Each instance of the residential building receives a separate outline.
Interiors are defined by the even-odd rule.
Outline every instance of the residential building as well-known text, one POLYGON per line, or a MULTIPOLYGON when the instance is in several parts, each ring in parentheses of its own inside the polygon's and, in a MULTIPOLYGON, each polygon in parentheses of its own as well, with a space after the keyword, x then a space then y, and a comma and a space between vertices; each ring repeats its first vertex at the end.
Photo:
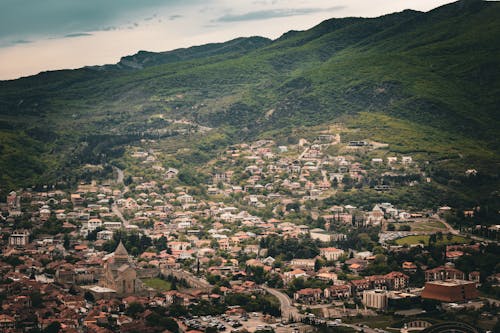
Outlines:
POLYGON ((383 310, 387 308, 388 304, 388 292, 385 290, 374 289, 376 290, 367 290, 363 291, 363 297, 362 302, 366 307, 373 308, 379 310, 383 310))

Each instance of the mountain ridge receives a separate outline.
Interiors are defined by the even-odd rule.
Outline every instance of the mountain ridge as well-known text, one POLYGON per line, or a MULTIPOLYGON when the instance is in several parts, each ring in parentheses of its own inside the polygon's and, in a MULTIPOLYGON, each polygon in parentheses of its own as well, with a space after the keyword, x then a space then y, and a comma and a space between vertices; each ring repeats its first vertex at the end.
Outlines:
MULTIPOLYGON (((383 121, 389 142, 404 151, 427 152, 428 157, 437 160, 448 160, 449 154, 456 156, 451 164, 441 166, 456 172, 471 165, 497 177, 499 148, 495 141, 500 123, 500 77, 500 47, 494 41, 500 37, 500 7, 498 3, 470 0, 449 4, 425 13, 408 10, 375 18, 348 18, 327 20, 308 30, 288 32, 273 41, 259 37, 239 38, 235 40, 158 53, 141 52, 123 58, 118 64, 67 71, 49 72, 13 81, 0 81, 0 135, 13 147, 19 162, 28 174, 32 164, 35 170, 52 168, 56 170, 22 180, 15 172, 6 172, 0 180, 1 187, 42 181, 44 177, 56 179, 78 165, 77 161, 67 162, 72 155, 71 144, 86 152, 89 148, 81 147, 82 143, 94 142, 92 137, 106 136, 112 142, 118 142, 133 133, 147 133, 171 126, 169 122, 157 119, 188 119, 199 124, 217 128, 226 144, 244 139, 277 135, 286 137, 297 128, 339 121, 363 125, 367 134, 380 133, 377 122, 383 121), (435 147, 413 129, 410 124, 439 141, 443 146, 435 147), (23 156, 23 147, 39 146, 40 156, 23 156), (399 132, 398 126, 403 126, 407 133, 399 132)), ((0 163, 2 170, 10 170, 9 154, 4 147, 0 163)))

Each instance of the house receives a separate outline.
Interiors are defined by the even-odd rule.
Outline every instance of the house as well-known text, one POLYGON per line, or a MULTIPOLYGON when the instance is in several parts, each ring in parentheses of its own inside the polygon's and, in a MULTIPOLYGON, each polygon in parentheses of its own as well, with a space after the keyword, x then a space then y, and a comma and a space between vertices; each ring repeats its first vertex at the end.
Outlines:
POLYGON ((394 271, 389 273, 384 276, 388 282, 388 286, 390 290, 399 290, 403 289, 407 287, 409 283, 409 277, 405 274, 400 272, 394 271))
POLYGON ((286 272, 283 274, 285 282, 289 282, 294 279, 301 278, 307 279, 309 276, 306 272, 300 269, 296 269, 291 271, 286 272))
POLYGON ((321 298, 323 294, 323 291, 319 288, 307 288, 299 290, 298 291, 294 293, 294 300, 305 304, 313 304, 318 302, 321 298))
POLYGON ((10 329, 14 329, 16 325, 16 322, 14 318, 8 315, 4 314, 0 314, 0 330, 2 331, 10 329))
POLYGON ((457 260, 464 255, 464 252, 462 251, 446 251, 446 259, 449 261, 455 261, 457 260))
POLYGON ((427 282, 432 281, 436 281, 441 280, 441 281, 453 279, 451 280, 465 280, 465 274, 461 271, 455 268, 445 266, 441 266, 436 268, 427 270, 425 272, 425 281, 427 282))
POLYGON ((313 269, 314 269, 316 260, 314 259, 293 259, 290 263, 291 266, 296 268, 313 269))
POLYGON ((371 283, 369 280, 365 279, 360 279, 358 280, 354 280, 350 281, 352 292, 353 293, 361 293, 362 291, 371 289, 371 283))
POLYGON ((340 249, 338 249, 334 247, 330 247, 326 248, 320 248, 320 255, 324 257, 329 261, 335 261, 339 259, 344 253, 344 251, 340 249))
POLYGON ((474 271, 470 273, 469 272, 468 280, 476 282, 476 284, 479 284, 480 282, 480 272, 478 271, 474 271))
POLYGON ((71 194, 71 196, 70 198, 73 205, 74 206, 79 206, 83 205, 84 201, 80 194, 74 193, 76 194, 71 194))
POLYGON ((322 242, 329 242, 333 240, 332 237, 332 235, 328 233, 323 229, 319 228, 314 228, 316 229, 311 229, 309 232, 312 239, 321 241, 322 242))
POLYGON ((194 198, 191 195, 185 194, 177 197, 177 200, 182 204, 188 204, 194 202, 194 198))
POLYGON ((20 230, 18 231, 14 231, 9 237, 9 246, 14 247, 23 247, 29 244, 29 238, 30 234, 29 231, 24 230, 20 230))
POLYGON ((262 264, 263 263, 266 265, 272 266, 276 260, 273 257, 269 256, 268 257, 262 260, 262 264))
POLYGON ((179 171, 177 169, 173 168, 170 168, 166 171, 165 176, 168 179, 172 179, 176 177, 178 175, 179 171))
POLYGON ((415 273, 417 269, 417 266, 412 262, 407 262, 407 261, 402 263, 402 269, 406 272, 411 273, 415 273))
POLYGON ((402 164, 405 165, 409 165, 413 163, 413 160, 411 156, 403 156, 401 160, 402 164))
POLYGON ((113 237, 113 231, 107 230, 104 230, 97 232, 97 239, 100 240, 111 240, 113 237))
POLYGON ((332 272, 321 272, 316 275, 316 277, 317 279, 327 281, 337 281, 338 277, 338 276, 336 273, 332 272))
POLYGON ((380 205, 375 205, 371 212, 368 215, 366 223, 369 224, 376 226, 376 225, 380 225, 382 221, 384 218, 384 211, 378 206, 380 205))
POLYGON ((351 297, 351 286, 349 285, 332 285, 334 286, 330 286, 324 290, 324 297, 328 299, 328 300, 339 299, 346 299, 351 297))

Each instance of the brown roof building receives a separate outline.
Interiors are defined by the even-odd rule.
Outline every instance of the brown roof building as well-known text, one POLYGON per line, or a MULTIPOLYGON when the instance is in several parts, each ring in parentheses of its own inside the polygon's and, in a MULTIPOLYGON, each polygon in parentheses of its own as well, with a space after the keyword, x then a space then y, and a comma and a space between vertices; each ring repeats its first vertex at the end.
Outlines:
POLYGON ((437 281, 442 280, 440 281, 449 280, 465 280, 465 274, 461 271, 455 268, 445 266, 441 266, 436 268, 427 270, 425 272, 425 279, 427 282, 432 281, 437 281))
POLYGON ((431 299, 440 301, 445 302, 464 302, 473 299, 477 298, 479 294, 476 288, 476 283, 471 281, 459 280, 446 280, 442 281, 435 281, 427 282, 421 295, 422 299, 431 299))

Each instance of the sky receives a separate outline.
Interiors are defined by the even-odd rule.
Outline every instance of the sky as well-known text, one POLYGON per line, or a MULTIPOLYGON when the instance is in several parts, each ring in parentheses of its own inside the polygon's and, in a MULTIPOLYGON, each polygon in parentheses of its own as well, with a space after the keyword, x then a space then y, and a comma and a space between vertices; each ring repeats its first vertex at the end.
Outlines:
POLYGON ((0 80, 13 79, 49 70, 79 68, 85 66, 117 63, 122 56, 134 54, 140 50, 163 51, 215 42, 223 42, 237 37, 262 36, 274 39, 290 30, 306 30, 329 18, 353 16, 360 17, 374 17, 407 9, 426 11, 453 1, 444 0, 162 0, 0 0, 0 80))

